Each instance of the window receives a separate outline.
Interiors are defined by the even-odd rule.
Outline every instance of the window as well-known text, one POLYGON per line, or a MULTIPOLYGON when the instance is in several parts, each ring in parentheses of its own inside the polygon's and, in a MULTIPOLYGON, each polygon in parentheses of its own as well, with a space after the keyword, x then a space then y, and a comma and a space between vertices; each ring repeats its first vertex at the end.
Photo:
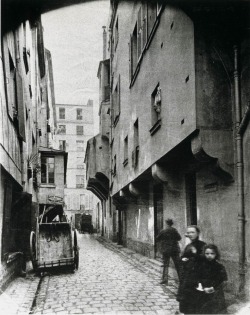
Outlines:
POLYGON ((27 74, 29 70, 29 63, 28 59, 29 51, 28 52, 24 46, 23 51, 23 58, 26 74, 27 74))
POLYGON ((126 138, 124 140, 124 160, 123 164, 125 167, 128 163, 128 136, 126 136, 126 138))
POLYGON ((186 194, 186 202, 187 220, 187 225, 197 225, 197 209, 196 190, 196 177, 195 173, 189 173, 191 174, 186 174, 185 178, 186 194))
POLYGON ((82 109, 76 109, 77 119, 78 120, 82 120, 83 118, 82 113, 82 109))
POLYGON ((112 160, 112 175, 115 176, 116 176, 116 155, 114 155, 114 158, 112 160))
POLYGON ((59 108, 59 119, 65 119, 65 108, 59 108))
POLYGON ((83 135, 83 126, 76 126, 76 134, 79 135, 83 135))
POLYGON ((151 134, 152 134, 158 130, 160 128, 161 124, 161 107, 162 97, 161 90, 159 82, 151 95, 151 119, 152 127, 150 130, 151 134))
POLYGON ((82 175, 76 175, 76 188, 85 188, 84 182, 85 184, 84 177, 83 175, 82 175))
POLYGON ((59 150, 67 151, 66 150, 66 140, 59 140, 59 150))
POLYGON ((130 39, 130 80, 132 80, 132 78, 135 73, 136 68, 137 64, 137 30, 137 22, 135 26, 135 27, 130 39))
POLYGON ((55 180, 55 166, 54 157, 41 157, 41 183, 54 184, 55 180))
POLYGON ((80 194, 80 210, 85 210, 85 195, 84 194, 80 194))
POLYGON ((10 52, 8 51, 9 70, 9 74, 8 87, 8 96, 9 112, 10 116, 14 119, 13 120, 17 118, 17 113, 16 94, 16 70, 12 56, 10 52))
POLYGON ((138 122, 138 118, 134 124, 134 150, 132 152, 132 166, 135 167, 136 167, 138 163, 139 153, 139 133, 138 122))
POLYGON ((83 152, 84 150, 84 141, 80 140, 77 140, 76 143, 78 153, 79 152, 83 152))
POLYGON ((83 169, 84 167, 84 158, 82 157, 77 157, 77 168, 79 169, 83 169))
POLYGON ((120 113, 120 75, 119 75, 117 83, 112 96, 113 100, 112 104, 113 106, 113 110, 112 121, 114 125, 116 125, 118 121, 120 113))
POLYGON ((162 3, 157 1, 153 1, 146 3, 144 1, 138 12, 137 21, 134 28, 132 35, 130 36, 129 51, 129 67, 130 87, 132 86, 137 75, 139 71, 139 68, 138 64, 141 60, 146 47, 149 45, 153 37, 159 23, 160 16, 161 10, 162 12, 163 7, 162 3))
POLYGON ((114 36, 115 35, 114 39, 114 43, 115 51, 118 43, 119 38, 118 25, 118 18, 117 18, 115 26, 115 32, 114 36))
POLYGON ((58 134, 66 134, 66 125, 59 125, 58 128, 58 134))

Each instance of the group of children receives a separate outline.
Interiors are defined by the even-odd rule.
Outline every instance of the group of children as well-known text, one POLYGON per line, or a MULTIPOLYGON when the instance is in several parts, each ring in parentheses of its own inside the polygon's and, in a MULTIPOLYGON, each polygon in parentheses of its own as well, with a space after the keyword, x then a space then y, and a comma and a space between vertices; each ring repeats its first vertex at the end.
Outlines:
POLYGON ((195 226, 189 226, 187 231, 191 234, 186 236, 190 237, 191 243, 187 245, 181 258, 181 265, 179 277, 180 277, 180 283, 177 296, 179 303, 180 312, 186 314, 227 314, 223 286, 223 282, 227 280, 227 274, 224 266, 218 261, 220 257, 217 246, 213 244, 206 244, 199 240, 199 229, 195 226))

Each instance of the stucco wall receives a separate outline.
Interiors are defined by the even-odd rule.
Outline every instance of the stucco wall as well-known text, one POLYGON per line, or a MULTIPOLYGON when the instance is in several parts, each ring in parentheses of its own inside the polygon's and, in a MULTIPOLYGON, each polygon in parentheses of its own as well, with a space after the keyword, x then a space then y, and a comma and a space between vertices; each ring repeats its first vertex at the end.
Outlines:
POLYGON ((135 25, 140 4, 131 4, 122 2, 118 7, 119 39, 112 64, 112 70, 114 74, 113 90, 120 74, 120 103, 121 110, 119 120, 113 131, 114 139, 112 150, 112 157, 117 154, 117 175, 114 179, 113 193, 115 193, 150 166, 161 156, 165 154, 195 130, 196 125, 195 106, 195 87, 194 46, 193 25, 191 20, 182 12, 167 6, 160 17, 160 22, 148 49, 143 56, 139 71, 132 87, 129 89, 129 53, 128 44, 135 25), (151 95, 159 82, 162 93, 162 101, 161 112, 162 126, 152 137, 149 131, 152 127, 151 118, 151 95), (139 127, 139 144, 140 148, 138 168, 132 168, 132 153, 134 149, 133 136, 133 125, 137 118, 139 127), (125 168, 122 163, 124 159, 124 139, 128 135, 128 163, 125 168))

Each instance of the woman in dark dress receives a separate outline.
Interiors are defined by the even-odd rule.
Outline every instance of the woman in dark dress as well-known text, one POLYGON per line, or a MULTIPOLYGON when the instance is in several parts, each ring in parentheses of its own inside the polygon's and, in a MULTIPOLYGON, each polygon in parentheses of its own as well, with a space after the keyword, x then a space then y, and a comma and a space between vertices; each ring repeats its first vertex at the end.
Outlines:
POLYGON ((196 288, 198 287, 199 271, 199 267, 201 263, 202 257, 203 248, 206 244, 204 242, 199 240, 200 229, 196 226, 188 226, 186 236, 190 238, 191 243, 186 246, 183 254, 181 258, 180 282, 177 296, 177 301, 179 301, 179 309, 181 313, 188 314, 197 314, 200 308, 198 304, 199 300, 200 292, 196 288))
POLYGON ((198 310, 200 314, 227 314, 225 300, 223 288, 223 282, 227 280, 227 274, 225 269, 223 265, 218 262, 219 258, 219 252, 217 246, 210 244, 204 247, 204 259, 201 263, 199 267, 199 286, 201 291, 200 294, 200 299, 199 303, 200 309, 198 310))

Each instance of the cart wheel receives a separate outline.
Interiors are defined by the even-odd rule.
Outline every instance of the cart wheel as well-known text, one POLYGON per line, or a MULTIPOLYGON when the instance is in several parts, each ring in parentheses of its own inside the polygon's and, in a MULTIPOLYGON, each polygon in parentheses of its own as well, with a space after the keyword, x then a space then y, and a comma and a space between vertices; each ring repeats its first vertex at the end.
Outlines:
POLYGON ((33 268, 36 272, 37 267, 36 260, 36 236, 34 231, 31 231, 30 238, 30 255, 32 263, 33 268))
POLYGON ((79 250, 77 242, 77 235, 75 230, 74 233, 74 259, 75 269, 77 270, 79 266, 79 250))

